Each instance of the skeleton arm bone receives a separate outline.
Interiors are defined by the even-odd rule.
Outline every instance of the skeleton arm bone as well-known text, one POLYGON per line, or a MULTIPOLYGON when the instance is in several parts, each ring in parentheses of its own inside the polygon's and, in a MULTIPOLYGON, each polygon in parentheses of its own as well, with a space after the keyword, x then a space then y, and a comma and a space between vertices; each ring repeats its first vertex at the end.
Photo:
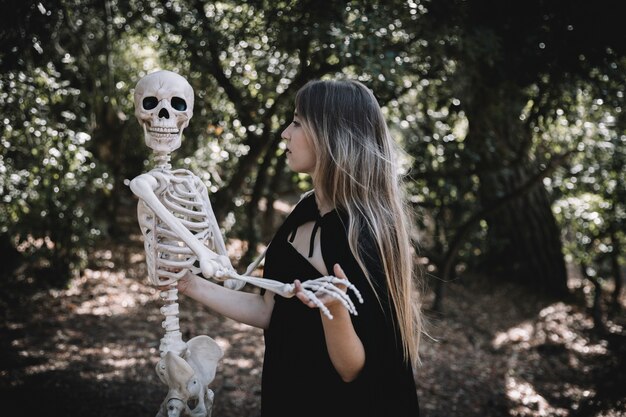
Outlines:
MULTIPOLYGON (((215 248, 220 255, 228 256, 228 255, 217 220, 213 211, 211 203, 208 197, 208 193, 205 184, 198 180, 198 185, 202 192, 200 193, 202 201, 204 202, 204 206, 208 208, 207 212, 210 218, 209 226, 213 233, 215 248)), ((238 290, 242 289, 246 282, 231 279, 227 279, 224 284, 228 288, 238 290)), ((245 275, 249 275, 247 270, 245 275)))
MULTIPOLYGON (((254 296, 254 294, 240 293, 244 298, 226 301, 226 298, 239 297, 238 295, 230 294, 229 290, 217 289, 222 287, 209 282, 205 284, 198 284, 204 281, 190 273, 186 276, 194 284, 188 285, 192 289, 185 288, 184 292, 193 298, 227 317, 258 327, 265 328, 261 325, 253 324, 248 320, 248 312, 237 307, 233 310, 233 306, 246 306, 246 310, 250 308, 261 308, 264 312, 268 311, 260 307, 258 298, 248 298, 249 295, 254 296), (210 291, 219 292, 225 297, 211 297, 210 291), (227 305, 222 305, 225 301, 227 305)), ((339 301, 350 314, 358 315, 356 309, 348 294, 335 285, 342 285, 353 291, 360 303, 364 302, 357 288, 346 279, 341 279, 334 276, 326 276, 301 283, 301 288, 313 305, 321 310, 324 315, 332 320, 333 316, 330 311, 318 297, 326 295, 339 301)), ((225 272, 223 276, 235 279, 268 290, 264 297, 263 303, 266 307, 271 300, 270 314, 273 307, 273 293, 289 299, 296 295, 296 288, 294 284, 285 283, 269 279, 237 274, 233 270, 225 272), (270 299, 266 297, 271 293, 270 299)), ((260 318, 264 322, 260 314, 252 311, 251 315, 255 322, 260 318)))
MULTIPOLYGON (((219 255, 212 251, 195 238, 191 232, 182 224, 181 220, 176 217, 163 205, 154 192, 159 184, 157 179, 151 175, 142 174, 131 181, 130 187, 134 194, 141 198, 160 219, 168 225, 172 232, 180 238, 195 254, 198 258, 201 270, 205 278, 232 279, 251 284, 287 298, 295 296, 295 284, 288 284, 273 280, 238 274, 232 267, 227 255, 219 255)), ((351 314, 356 314, 356 309, 347 294, 334 285, 337 284, 344 284, 353 291, 360 300, 360 295, 354 286, 345 280, 341 280, 333 276, 328 276, 313 280, 305 281, 302 285, 307 294, 312 301, 327 317, 332 318, 331 313, 315 294, 327 294, 340 300, 351 314)))
POLYGON ((204 204, 204 207, 208 208, 207 212, 210 217, 209 226, 213 233, 214 242, 216 247, 216 251, 221 255, 228 255, 224 241, 222 237, 221 231, 218 226, 218 223, 216 218, 210 201, 208 197, 208 192, 204 183, 198 180, 197 183, 198 187, 201 189, 200 196, 204 204))
MULTIPOLYGON (((360 303, 363 303, 362 296, 355 286, 350 283, 346 277, 340 279, 335 276, 325 276, 320 278, 302 282, 302 288, 305 295, 312 298, 312 302, 326 314, 330 319, 332 317, 324 306, 317 302, 318 300, 313 291, 321 295, 326 294, 340 301, 350 313, 356 315, 356 309, 350 298, 336 287, 335 284, 344 284, 347 288, 354 292, 360 303)), ((266 289, 286 298, 290 298, 296 295, 296 288, 294 284, 289 284, 265 278, 260 278, 251 276, 252 272, 257 268, 264 259, 267 247, 247 268, 242 276, 233 271, 226 272, 226 276, 266 289)))

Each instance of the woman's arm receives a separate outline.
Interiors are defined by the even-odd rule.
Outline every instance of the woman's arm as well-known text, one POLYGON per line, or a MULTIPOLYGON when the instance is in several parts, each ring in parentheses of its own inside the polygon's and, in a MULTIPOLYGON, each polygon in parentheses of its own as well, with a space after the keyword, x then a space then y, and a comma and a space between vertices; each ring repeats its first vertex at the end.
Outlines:
MULTIPOLYGON (((364 366, 365 362, 365 352, 364 347, 353 326, 348 310, 336 299, 331 297, 324 300, 325 304, 334 318, 330 319, 323 314, 321 314, 322 321, 328 353, 332 363, 338 373, 344 382, 350 382, 357 378, 364 366)), ((315 306, 302 291, 301 285, 298 281, 296 284, 296 294, 299 299, 310 307, 315 308, 315 306)), ((334 273, 337 278, 348 279, 339 264, 334 264, 334 273)))
POLYGON ((274 304, 274 294, 268 290, 263 295, 229 289, 194 275, 190 272, 182 279, 178 281, 178 288, 180 292, 201 303, 218 313, 227 317, 245 324, 264 329, 268 328, 274 304))

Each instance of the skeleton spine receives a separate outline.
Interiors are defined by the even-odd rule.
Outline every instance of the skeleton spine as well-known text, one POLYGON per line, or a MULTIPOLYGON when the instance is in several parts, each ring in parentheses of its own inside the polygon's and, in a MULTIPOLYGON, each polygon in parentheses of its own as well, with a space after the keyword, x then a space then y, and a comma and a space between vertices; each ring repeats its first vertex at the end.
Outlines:
POLYGON ((178 291, 176 284, 172 284, 168 290, 161 292, 160 296, 166 302, 160 310, 165 317, 162 323, 162 327, 166 330, 165 334, 161 340, 159 349, 161 358, 169 351, 172 351, 180 356, 186 349, 186 343, 182 340, 182 336, 180 329, 178 314, 179 314, 179 306, 177 302, 178 296, 178 291))
POLYGON ((171 169, 171 166, 170 161, 171 157, 168 153, 164 153, 157 152, 153 153, 153 161, 155 165, 155 168, 164 169, 171 169))

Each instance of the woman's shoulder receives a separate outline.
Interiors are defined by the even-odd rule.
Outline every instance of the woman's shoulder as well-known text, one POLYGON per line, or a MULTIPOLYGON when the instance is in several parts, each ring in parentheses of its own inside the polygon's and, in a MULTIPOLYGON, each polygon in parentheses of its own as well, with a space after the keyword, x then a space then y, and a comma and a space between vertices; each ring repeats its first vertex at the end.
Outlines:
POLYGON ((315 200, 315 196, 312 190, 304 193, 300 196, 300 198, 292 210, 291 215, 297 218, 300 222, 304 222, 313 219, 317 216, 317 205, 315 200))
POLYGON ((316 208, 313 191, 308 191, 300 195, 301 196, 284 220, 278 231, 289 231, 296 227, 300 226, 302 224, 315 218, 316 208))
POLYGON ((300 202, 307 198, 314 198, 314 189, 312 189, 302 193, 300 196, 299 202, 300 202))

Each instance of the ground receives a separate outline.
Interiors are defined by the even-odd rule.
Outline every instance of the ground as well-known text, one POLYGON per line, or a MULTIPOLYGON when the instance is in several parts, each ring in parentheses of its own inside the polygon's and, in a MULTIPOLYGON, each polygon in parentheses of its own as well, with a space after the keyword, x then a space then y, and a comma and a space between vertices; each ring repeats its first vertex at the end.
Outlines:
MULTIPOLYGON (((498 284, 479 276, 464 275, 447 285, 443 313, 438 315, 425 309, 428 325, 422 348, 422 364, 417 370, 417 383, 422 415, 428 417, 550 416, 611 417, 626 416, 626 341, 624 309, 607 319, 608 333, 598 335, 583 301, 590 287, 575 277, 569 280, 573 296, 568 302, 541 298, 513 285, 498 284)), ((167 390, 155 374, 162 319, 157 291, 148 284, 140 235, 123 241, 105 242, 91 254, 89 266, 64 289, 51 289, 25 294, 4 287, 0 301, 0 402, 5 416, 149 416, 155 414, 167 390)), ((185 340, 204 333, 216 339, 225 352, 211 387, 215 394, 213 417, 253 417, 259 415, 261 371, 264 347, 262 331, 215 315, 191 300, 181 297, 181 322, 185 340)), ((425 305, 432 301, 432 294, 425 288, 425 305)))

